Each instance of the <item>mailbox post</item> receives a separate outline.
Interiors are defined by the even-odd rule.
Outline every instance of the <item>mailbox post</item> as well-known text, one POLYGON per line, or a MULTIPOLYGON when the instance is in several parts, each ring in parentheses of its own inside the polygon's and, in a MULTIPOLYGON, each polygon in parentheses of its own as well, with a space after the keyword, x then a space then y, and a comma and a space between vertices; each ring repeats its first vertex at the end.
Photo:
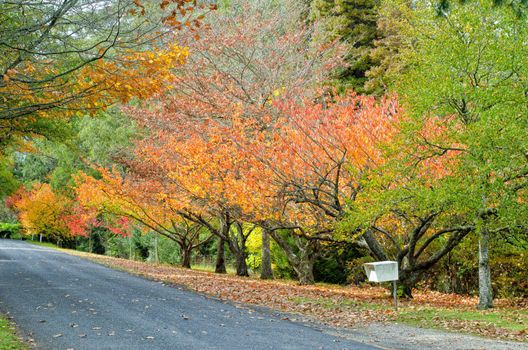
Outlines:
POLYGON ((397 298, 397 291, 396 286, 399 278, 398 269, 398 263, 395 261, 379 261, 381 262, 365 263, 364 266, 365 272, 370 282, 380 282, 393 281, 393 293, 395 310, 398 311, 397 298))

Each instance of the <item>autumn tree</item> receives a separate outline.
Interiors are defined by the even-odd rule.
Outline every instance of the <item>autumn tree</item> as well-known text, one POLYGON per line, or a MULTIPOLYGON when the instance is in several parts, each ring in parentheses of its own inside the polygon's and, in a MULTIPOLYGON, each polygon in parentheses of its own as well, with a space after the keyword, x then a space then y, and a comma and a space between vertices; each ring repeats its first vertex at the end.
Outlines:
POLYGON ((260 1, 237 1, 228 1, 213 15, 204 19, 204 27, 196 33, 202 38, 196 41, 192 36, 182 35, 181 41, 188 45, 190 54, 185 65, 178 67, 173 98, 163 102, 170 116, 175 111, 193 118, 222 118, 229 119, 235 112, 254 117, 265 112, 271 101, 280 96, 290 96, 305 95, 327 80, 332 69, 343 64, 343 48, 335 42, 327 43, 314 43, 311 39, 320 29, 318 22, 306 25, 300 19, 305 8, 294 1, 275 2, 270 0, 260 1))
POLYGON ((129 226, 128 220, 109 215, 104 215, 91 208, 82 207, 74 200, 65 194, 54 191, 48 183, 36 183, 29 189, 21 188, 5 200, 16 213, 26 235, 39 235, 40 239, 44 238, 61 244, 70 242, 76 238, 81 237, 91 238, 91 231, 95 228, 102 228, 115 235, 128 236, 129 226))
POLYGON ((245 146, 252 150, 247 155, 265 169, 259 172, 264 176, 258 181, 248 182, 248 186, 254 185, 267 188, 266 194, 261 200, 257 220, 270 231, 274 239, 285 252, 302 283, 313 283, 313 264, 325 243, 341 240, 335 234, 336 225, 343 217, 350 203, 354 201, 360 189, 359 179, 362 173, 370 168, 376 168, 383 163, 380 146, 394 136, 398 129, 399 114, 396 101, 390 98, 377 103, 375 99, 352 95, 341 97, 333 97, 320 102, 304 101, 282 101, 276 103, 277 113, 281 116, 271 128, 262 132, 245 146), (295 247, 289 247, 286 231, 295 243, 295 247))
POLYGON ((268 108, 274 117, 258 116, 254 119, 240 112, 229 119, 190 119, 175 112, 169 116, 167 108, 151 111, 141 111, 141 117, 150 122, 167 118, 172 121, 170 131, 163 129, 138 144, 131 174, 144 174, 141 183, 157 177, 161 194, 174 210, 190 220, 200 223, 225 241, 237 259, 237 271, 244 271, 239 264, 245 264, 244 243, 253 228, 244 229, 244 222, 262 226, 286 252, 289 260, 302 283, 313 283, 313 263, 321 248, 321 242, 332 240, 336 222, 341 219, 349 202, 357 195, 359 174, 370 167, 376 167, 383 162, 379 146, 390 139, 397 131, 398 110, 394 99, 388 99, 378 103, 375 99, 356 96, 348 96, 318 103, 307 100, 303 102, 287 101, 276 102, 268 108), (279 232, 289 234, 296 246, 291 247, 279 232), (263 120, 268 122, 269 128, 261 128, 263 120))
POLYGON ((141 225, 146 229, 161 235, 177 243, 182 252, 182 267, 191 268, 191 255, 194 250, 212 239, 212 234, 205 234, 200 226, 196 225, 177 214, 171 206, 166 203, 165 189, 154 179, 140 183, 127 179, 123 179, 117 171, 112 172, 100 167, 101 178, 97 179, 81 173, 77 178, 76 194, 78 200, 83 207, 102 213, 132 220, 141 225))
MULTIPOLYGON (((172 211, 172 215, 177 215, 200 225, 226 243, 236 260, 237 275, 248 276, 246 243, 248 237, 255 228, 246 228, 242 220, 242 208, 255 208, 259 194, 254 193, 241 181, 242 177, 256 177, 259 169, 252 164, 237 160, 241 154, 237 151, 236 140, 244 130, 242 120, 237 123, 235 119, 226 125, 216 120, 192 120, 182 115, 180 121, 171 124, 171 133, 161 130, 138 143, 134 159, 128 162, 130 180, 136 182, 156 181, 158 193, 172 211)), ((155 121, 153 114, 159 113, 158 117, 165 118, 167 112, 163 111, 149 114, 149 120, 155 121)), ((175 115, 166 116, 175 120, 175 115)))
POLYGON ((321 241, 333 241, 335 226, 344 214, 349 201, 353 201, 359 190, 359 179, 361 172, 384 163, 380 145, 391 139, 397 131, 398 109, 394 99, 377 100, 354 95, 321 102, 286 100, 277 101, 268 107, 269 117, 262 113, 253 118, 236 109, 231 109, 235 114, 229 118, 191 119, 177 110, 171 111, 165 106, 149 111, 129 111, 143 122, 158 128, 150 128, 151 135, 137 144, 135 156, 129 163, 129 178, 143 185, 156 179, 159 193, 176 213, 203 226, 225 241, 236 258, 238 272, 245 274, 245 242, 252 229, 244 230, 244 222, 263 226, 286 252, 302 283, 313 283, 313 263, 321 249, 321 241), (290 232, 296 245, 290 248, 279 232, 290 232), (142 180, 132 179, 139 174, 142 180), (263 120, 269 127, 262 128, 263 120))
POLYGON ((148 3, 135 0, 103 0, 89 1, 77 0, 37 2, 15 1, 1 4, 0 26, 0 141, 5 142, 18 135, 43 134, 48 135, 55 132, 56 122, 80 111, 93 111, 107 106, 117 101, 124 102, 135 96, 147 97, 166 88, 171 69, 182 62, 186 55, 185 50, 173 45, 167 45, 168 35, 186 25, 194 29, 199 22, 198 18, 190 18, 189 13, 195 4, 182 0, 172 0, 148 3))
POLYGON ((197 41, 183 37, 182 42, 189 42, 190 55, 186 64, 177 69, 173 92, 164 97, 158 106, 148 109, 129 109, 128 113, 141 125, 150 130, 150 135, 137 145, 135 159, 131 163, 131 180, 138 173, 140 178, 157 168, 158 182, 173 206, 188 219, 201 224, 225 242, 236 258, 238 274, 247 275, 245 240, 254 229, 245 227, 241 211, 250 212, 264 195, 252 192, 241 180, 243 174, 249 178, 261 177, 260 168, 232 159, 235 152, 240 157, 245 157, 235 142, 248 139, 255 130, 266 126, 272 116, 269 112, 274 99, 305 92, 307 88, 317 86, 334 66, 340 62, 339 48, 326 45, 314 46, 309 39, 317 27, 304 25, 298 21, 301 10, 290 2, 279 4, 272 1, 257 2, 236 2, 228 4, 206 20, 203 30, 196 32, 202 38, 197 41))
MULTIPOLYGON (((462 146, 454 142, 452 152, 439 159, 431 158, 430 148, 418 146, 404 137, 408 123, 395 99, 377 99, 351 95, 318 102, 276 103, 282 117, 277 119, 277 124, 261 136, 251 138, 255 141, 249 156, 264 164, 268 186, 267 195, 259 208, 271 205, 270 198, 276 198, 275 211, 270 210, 261 217, 262 223, 275 229, 274 238, 285 251, 295 269, 305 283, 309 281, 314 259, 326 241, 351 239, 359 247, 366 247, 376 260, 394 259, 399 262, 401 279, 407 293, 423 274, 460 243, 475 228, 469 223, 449 221, 454 212, 447 208, 447 202, 432 202, 433 194, 446 189, 437 185, 445 182, 455 165, 462 146), (278 230, 288 228, 295 239, 305 245, 298 244, 296 250, 290 249, 278 230), (411 160, 401 157, 405 151, 423 159, 421 166, 412 171, 403 167, 412 165, 411 160), (414 188, 425 188, 424 192, 414 197, 405 191, 414 188)), ((449 125, 431 122, 423 126, 421 137, 437 140, 447 140, 460 126, 454 121, 449 125)))
POLYGON ((22 188, 18 192, 14 193, 11 202, 13 207, 16 211, 26 234, 31 235, 37 235, 60 242, 60 241, 69 239, 71 236, 67 225, 63 219, 64 214, 71 203, 67 197, 55 194, 48 184, 40 184, 28 191, 22 188))

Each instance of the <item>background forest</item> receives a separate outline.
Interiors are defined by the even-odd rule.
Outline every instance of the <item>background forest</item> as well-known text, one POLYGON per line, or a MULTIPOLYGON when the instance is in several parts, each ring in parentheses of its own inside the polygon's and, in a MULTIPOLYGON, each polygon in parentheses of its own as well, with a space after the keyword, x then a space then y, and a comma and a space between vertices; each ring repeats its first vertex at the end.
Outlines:
POLYGON ((227 0, 216 3, 184 1, 73 0, 1 5, 0 29, 0 237, 40 240, 94 253, 247 276, 296 279, 301 283, 364 284, 363 262, 394 259, 400 264, 400 295, 411 298, 413 287, 479 296, 479 308, 493 307, 493 298, 528 297, 528 138, 528 37, 527 6, 523 0, 412 1, 400 0, 227 0))

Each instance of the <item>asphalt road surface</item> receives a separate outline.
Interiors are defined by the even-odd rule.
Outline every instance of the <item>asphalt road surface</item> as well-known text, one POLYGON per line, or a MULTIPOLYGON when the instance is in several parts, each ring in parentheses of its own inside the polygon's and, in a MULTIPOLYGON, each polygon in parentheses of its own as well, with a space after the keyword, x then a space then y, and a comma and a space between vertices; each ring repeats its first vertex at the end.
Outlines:
POLYGON ((378 348, 328 334, 332 329, 319 329, 285 320, 271 312, 241 307, 206 297, 180 288, 168 286, 104 267, 94 263, 50 249, 18 241, 0 240, 0 311, 11 315, 25 337, 33 338, 38 349, 243 349, 374 349, 378 348))

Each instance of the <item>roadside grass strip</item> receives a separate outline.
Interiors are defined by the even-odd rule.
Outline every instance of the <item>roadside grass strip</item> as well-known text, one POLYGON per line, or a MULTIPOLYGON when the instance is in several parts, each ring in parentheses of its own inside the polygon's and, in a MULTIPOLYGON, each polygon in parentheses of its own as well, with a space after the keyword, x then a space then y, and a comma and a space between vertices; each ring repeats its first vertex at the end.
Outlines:
POLYGON ((16 334, 16 330, 15 326, 11 323, 4 317, 0 314, 0 350, 27 350, 28 348, 18 337, 16 334))

